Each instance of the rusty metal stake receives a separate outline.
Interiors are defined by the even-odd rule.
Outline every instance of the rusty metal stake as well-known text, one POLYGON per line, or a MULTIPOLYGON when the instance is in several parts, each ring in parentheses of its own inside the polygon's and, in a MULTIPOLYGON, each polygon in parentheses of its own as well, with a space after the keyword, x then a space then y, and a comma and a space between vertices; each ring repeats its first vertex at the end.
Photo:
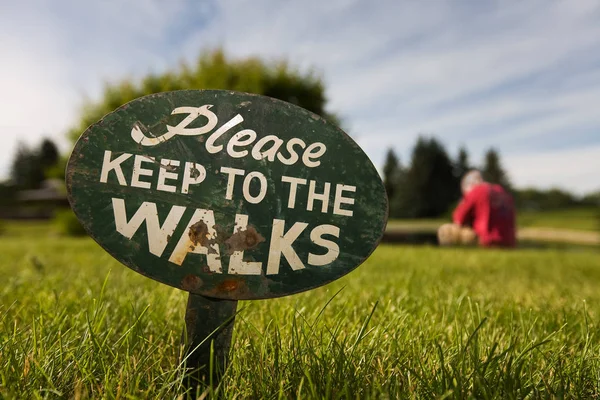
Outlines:
POLYGON ((183 339, 183 343, 185 347, 185 363, 188 370, 187 386, 194 389, 203 383, 213 387, 217 386, 226 369, 237 307, 237 301, 210 298, 190 293, 186 310, 185 321, 186 330, 183 339))

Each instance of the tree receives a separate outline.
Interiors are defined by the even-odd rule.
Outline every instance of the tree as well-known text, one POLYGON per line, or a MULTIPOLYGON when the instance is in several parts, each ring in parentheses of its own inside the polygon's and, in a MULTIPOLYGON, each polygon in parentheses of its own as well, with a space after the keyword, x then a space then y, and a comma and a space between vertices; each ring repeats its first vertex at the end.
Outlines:
POLYGON ((143 78, 140 82, 124 81, 114 84, 106 84, 100 101, 85 104, 78 124, 69 131, 69 137, 75 141, 88 126, 100 120, 103 116, 135 98, 158 92, 186 89, 225 89, 260 94, 280 99, 297 105, 315 113, 338 125, 339 121, 336 116, 326 111, 326 100, 324 85, 321 79, 313 72, 301 73, 283 61, 270 65, 255 57, 236 60, 228 59, 222 49, 202 53, 193 67, 183 63, 179 68, 158 75, 152 74, 143 78))
POLYGON ((45 138, 42 142, 40 146, 39 155, 39 162, 43 168, 50 168, 56 165, 59 160, 60 155, 57 147, 54 142, 47 138, 45 138))
POLYGON ((582 205, 587 206, 598 207, 600 212, 600 191, 589 193, 582 197, 581 202, 582 205))
MULTIPOLYGON (((461 146, 459 150, 457 158, 454 164, 454 175, 458 183, 460 183, 461 180, 469 170, 473 169, 472 168, 469 162, 469 158, 468 153, 465 147, 461 146)), ((462 196, 462 192, 459 184, 457 183, 455 196, 458 200, 462 196)))
POLYGON ((453 172, 453 165, 443 145, 434 138, 419 137, 412 153, 411 163, 405 175, 402 195, 398 206, 404 216, 415 218, 437 217, 445 213, 457 199, 457 187, 459 183, 453 172))
POLYGON ((388 196, 390 217, 407 217, 406 213, 403 208, 404 200, 404 182, 405 172, 398 158, 393 150, 389 148, 386 158, 383 170, 383 177, 385 189, 388 196))
POLYGON ((455 168, 455 176, 460 180, 471 168, 469 161, 468 153, 465 147, 461 145, 458 155, 455 168))
POLYGON ((50 171, 56 169, 60 158, 57 146, 51 140, 46 138, 41 143, 37 149, 32 149, 22 143, 18 144, 11 168, 10 177, 13 185, 20 190, 36 189, 40 187, 43 181, 51 175, 50 171))
POLYGON ((512 187, 506 173, 501 165, 500 158, 499 154, 496 149, 492 148, 486 152, 484 160, 484 165, 482 169, 482 174, 484 179, 488 182, 498 184, 502 186, 507 190, 512 190, 512 187))
POLYGON ((35 189, 39 188, 44 179, 44 171, 39 161, 39 153, 29 148, 24 143, 19 143, 11 166, 10 177, 13 185, 20 190, 35 189))
POLYGON ((393 198, 397 188, 398 183, 398 179, 401 171, 401 167, 398 158, 394 152, 393 149, 389 149, 387 153, 385 163, 383 169, 383 180, 385 189, 389 200, 393 198))
POLYGON ((53 166, 46 169, 45 171, 45 175, 47 179, 56 179, 64 181, 65 179, 66 168, 68 161, 68 155, 60 155, 58 160, 53 166))

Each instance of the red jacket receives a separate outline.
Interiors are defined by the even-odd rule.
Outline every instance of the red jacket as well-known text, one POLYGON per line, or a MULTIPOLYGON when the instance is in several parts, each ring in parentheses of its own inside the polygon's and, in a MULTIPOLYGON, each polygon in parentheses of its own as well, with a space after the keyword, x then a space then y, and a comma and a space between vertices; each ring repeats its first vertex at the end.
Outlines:
POLYGON ((495 246, 514 247, 516 242, 515 237, 515 211, 513 199, 501 186, 496 184, 483 183, 476 186, 466 194, 456 209, 453 214, 453 220, 455 224, 465 225, 471 221, 473 229, 479 238, 480 244, 484 246, 495 246))

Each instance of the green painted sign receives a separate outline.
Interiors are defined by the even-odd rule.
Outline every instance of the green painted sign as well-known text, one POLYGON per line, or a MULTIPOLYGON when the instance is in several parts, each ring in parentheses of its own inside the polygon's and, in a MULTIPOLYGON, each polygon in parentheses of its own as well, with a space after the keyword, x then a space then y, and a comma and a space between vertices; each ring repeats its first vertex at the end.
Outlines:
POLYGON ((294 105, 267 97, 229 91, 195 90, 161 93, 140 98, 121 107, 87 129, 78 141, 68 163, 67 184, 70 204, 90 236, 115 258, 139 273, 166 284, 203 296, 234 300, 272 298, 308 290, 340 278, 361 264, 375 248, 383 235, 388 213, 387 197, 380 176, 367 156, 348 135, 320 117, 294 105))

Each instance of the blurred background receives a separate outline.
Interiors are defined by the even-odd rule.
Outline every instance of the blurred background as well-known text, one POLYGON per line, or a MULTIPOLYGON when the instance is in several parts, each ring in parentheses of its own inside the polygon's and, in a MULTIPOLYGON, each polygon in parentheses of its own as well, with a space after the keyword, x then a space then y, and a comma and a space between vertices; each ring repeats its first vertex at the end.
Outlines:
POLYGON ((52 220, 55 234, 83 234, 79 225, 68 209, 64 185, 64 168, 73 144, 86 127, 126 102, 143 95, 167 90, 217 88, 259 93, 295 103, 337 123, 355 139, 382 173, 390 200, 389 241, 435 241, 434 230, 449 217, 460 196, 459 180, 468 168, 480 168, 489 182, 500 183, 513 193, 518 209, 519 237, 525 240, 600 244, 600 178, 600 11, 596 1, 461 2, 333 1, 178 1, 81 2, 65 1, 3 2, 0 6, 0 51, 4 56, 0 65, 0 138, 0 217, 5 231, 29 221, 52 220))

